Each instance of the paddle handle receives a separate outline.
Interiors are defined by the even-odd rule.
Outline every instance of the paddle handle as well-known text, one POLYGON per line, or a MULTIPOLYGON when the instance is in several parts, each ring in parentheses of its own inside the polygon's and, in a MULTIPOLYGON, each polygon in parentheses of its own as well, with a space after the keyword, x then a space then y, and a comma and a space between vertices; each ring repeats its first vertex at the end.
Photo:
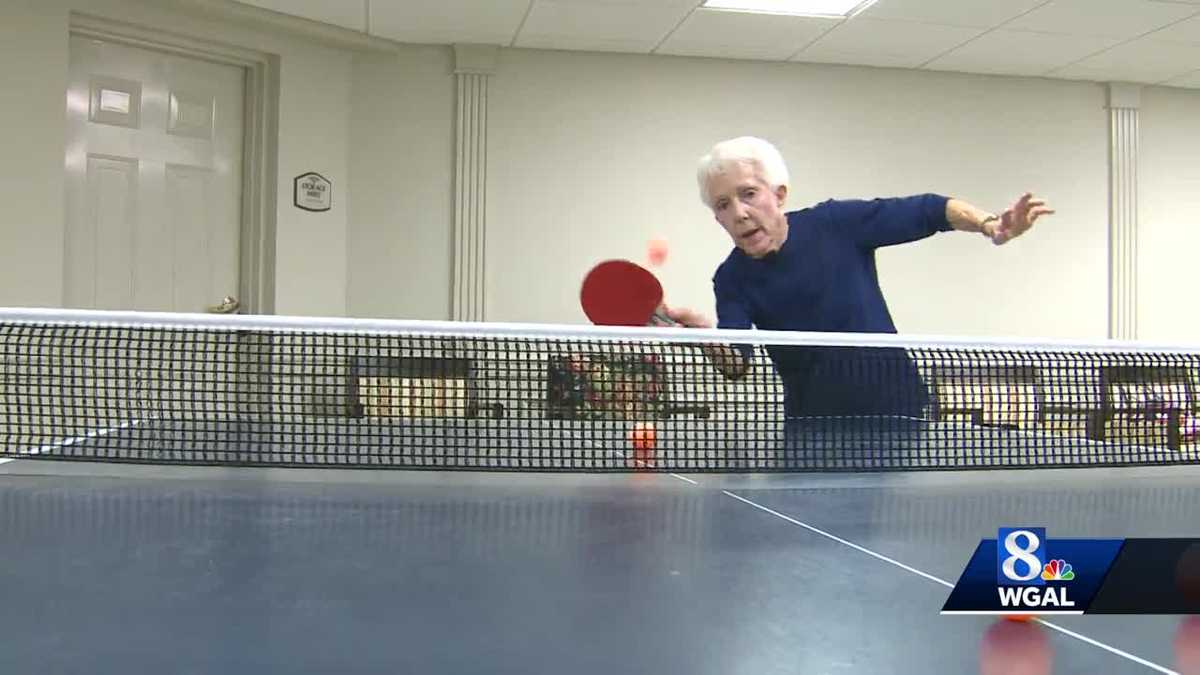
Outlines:
POLYGON ((680 324, 668 316, 661 306, 655 310, 649 325, 662 325, 668 327, 678 327, 680 324))

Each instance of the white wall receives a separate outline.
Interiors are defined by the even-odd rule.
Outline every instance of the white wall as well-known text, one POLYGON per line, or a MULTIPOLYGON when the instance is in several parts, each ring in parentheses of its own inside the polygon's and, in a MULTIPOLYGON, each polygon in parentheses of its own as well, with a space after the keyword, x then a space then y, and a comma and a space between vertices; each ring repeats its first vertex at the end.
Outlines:
MULTIPOLYGON (((916 88, 902 80, 893 96, 916 90, 902 116, 883 128, 875 143, 886 151, 867 182, 849 181, 843 191, 831 184, 826 188, 835 195, 856 189, 863 193, 900 193, 925 189, 955 196, 999 213, 1027 189, 1045 197, 1057 211, 1025 236, 999 248, 977 235, 941 236, 923 243, 881 252, 881 270, 900 331, 1043 337, 1104 338, 1107 331, 1107 112, 1105 89, 1099 85, 1045 80, 948 76, 916 88), (883 138, 905 139, 905 128, 919 127, 916 137, 889 145, 883 138), (929 152, 926 159, 916 159, 923 151, 929 152)), ((876 86, 864 81, 866 90, 876 86)))
MULTIPOLYGON (((1088 83, 826 66, 503 49, 490 89, 487 314, 489 320, 584 323, 577 301, 578 284, 587 267, 604 256, 641 258, 647 238, 666 235, 673 247, 662 276, 671 302, 712 311, 710 276, 731 245, 696 197, 693 162, 716 140, 747 132, 768 137, 781 147, 793 168, 793 209, 828 198, 944 192, 998 211, 1026 188, 1047 196, 1060 212, 1024 239, 999 250, 969 235, 949 235, 883 252, 880 264, 891 307, 902 332, 1102 338, 1106 325, 1107 115, 1103 86, 1088 83)), ((449 316, 453 203, 454 85, 452 51, 445 47, 400 47, 393 53, 351 52, 297 36, 188 15, 134 0, 19 0, 0 4, 0 88, 11 93, 0 107, 12 151, 0 155, 0 304, 59 305, 62 297, 62 171, 68 10, 86 6, 88 13, 277 54, 281 65, 276 307, 279 313, 444 319, 449 316), (291 177, 313 169, 334 181, 334 209, 323 215, 291 207, 291 177)), ((1200 318, 1182 311, 1200 198, 1194 119, 1200 119, 1200 93, 1149 88, 1144 95, 1142 198, 1142 337, 1187 340, 1196 334, 1200 318)))
POLYGON ((761 135, 779 144, 793 171, 793 209, 832 197, 875 197, 931 191, 957 196, 998 211, 1027 189, 1048 196, 1061 212, 1026 239, 997 250, 979 237, 957 234, 889 250, 880 256, 884 285, 901 332, 1102 337, 1105 329, 1106 117, 1103 88, 1090 84, 859 68, 507 51, 493 85, 490 240, 495 243, 488 276, 491 320, 584 322, 577 300, 578 282, 590 264, 606 256, 641 258, 646 238, 663 232, 674 246, 662 276, 670 301, 712 311, 711 274, 732 245, 695 196, 694 162, 714 141, 739 134, 761 135))
POLYGON ((0 109, 0 122, 6 130, 6 152, 0 154, 0 197, 5 205, 0 221, 0 304, 59 306, 62 302, 63 179, 68 12, 74 10, 154 29, 277 54, 280 61, 279 182, 278 187, 276 312, 341 316, 346 310, 346 207, 348 200, 348 142, 351 53, 322 46, 314 41, 241 27, 222 21, 182 14, 159 6, 127 0, 22 0, 0 4, 0 49, 7 58, 0 67, 0 91, 21 93, 16 97, 6 95, 0 109), (319 215, 292 208, 292 177, 313 169, 334 181, 333 210, 319 215), (13 152, 8 142, 20 144, 13 152))
POLYGON ((348 313, 353 316, 425 319, 449 318, 453 211, 452 198, 454 139, 452 126, 455 90, 451 49, 443 47, 410 47, 393 54, 357 54, 353 62, 350 146, 352 193, 348 243, 348 313))
POLYGON ((0 119, 3 150, 0 154, 0 255, 0 306, 57 306, 63 298, 63 254, 65 93, 67 74, 67 41, 65 8, 40 0, 0 1, 0 119))
POLYGON ((281 56, 278 154, 278 194, 276 248, 276 314, 342 316, 346 313, 347 211, 354 194, 348 170, 348 140, 351 70, 349 53, 309 44, 284 41, 273 47, 281 56), (314 170, 332 181, 333 199, 330 211, 315 213, 296 208, 293 204, 294 177, 314 170))
POLYGON ((1145 340, 1200 343, 1200 313, 1197 309, 1197 272, 1200 249, 1200 91, 1160 89, 1144 90, 1140 118, 1141 153, 1139 170, 1141 185, 1139 220, 1139 337, 1145 340))

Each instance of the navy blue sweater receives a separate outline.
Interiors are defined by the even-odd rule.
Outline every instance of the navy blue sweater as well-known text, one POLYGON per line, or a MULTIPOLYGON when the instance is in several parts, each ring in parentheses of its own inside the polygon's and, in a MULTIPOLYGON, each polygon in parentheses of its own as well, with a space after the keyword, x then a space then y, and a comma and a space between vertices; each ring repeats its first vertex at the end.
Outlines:
MULTIPOLYGON (((947 197, 929 194, 908 197, 866 200, 830 200, 803 210, 786 213, 789 234, 780 250, 756 260, 735 248, 713 275, 719 328, 806 331, 893 333, 897 332, 879 284, 875 256, 877 248, 915 241, 952 228, 945 217, 947 197)), ((926 402, 924 384, 904 350, 886 349, 769 346, 767 350, 784 383, 786 413, 792 416, 866 414, 920 415, 926 402)))

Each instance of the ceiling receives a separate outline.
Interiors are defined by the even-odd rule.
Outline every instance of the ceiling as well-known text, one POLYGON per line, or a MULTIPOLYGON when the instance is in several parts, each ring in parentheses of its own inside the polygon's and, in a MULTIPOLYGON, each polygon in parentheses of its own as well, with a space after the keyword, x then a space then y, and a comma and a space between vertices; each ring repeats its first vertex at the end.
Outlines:
POLYGON ((849 20, 726 12, 698 8, 702 0, 241 0, 245 4, 399 42, 430 44, 479 43, 510 47, 826 63, 1104 81, 1123 81, 1200 89, 1200 0, 881 0, 849 20))

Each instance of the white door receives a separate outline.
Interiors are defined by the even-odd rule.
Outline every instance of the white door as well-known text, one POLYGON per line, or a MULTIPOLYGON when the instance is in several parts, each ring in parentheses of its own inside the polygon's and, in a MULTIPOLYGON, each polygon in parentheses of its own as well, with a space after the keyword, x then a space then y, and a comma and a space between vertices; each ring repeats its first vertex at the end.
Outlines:
POLYGON ((67 307, 195 312, 229 310, 239 287, 239 254, 242 213, 243 116, 245 72, 242 68, 72 35, 68 89, 67 188, 64 286, 67 307))

